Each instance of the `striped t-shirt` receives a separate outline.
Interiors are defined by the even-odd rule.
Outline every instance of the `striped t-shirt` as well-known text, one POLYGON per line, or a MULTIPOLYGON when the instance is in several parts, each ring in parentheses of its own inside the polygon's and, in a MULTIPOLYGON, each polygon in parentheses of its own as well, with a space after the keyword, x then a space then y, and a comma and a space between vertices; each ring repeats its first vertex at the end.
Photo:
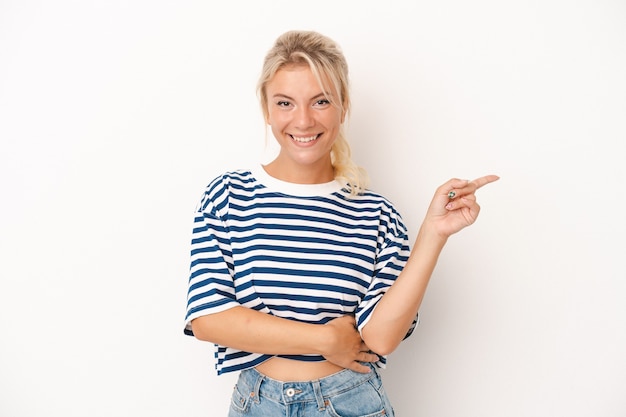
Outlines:
MULTIPOLYGON (((359 332, 366 325, 378 301, 397 277, 407 261, 410 252, 406 228, 399 214, 388 200, 372 191, 353 197, 338 181, 322 184, 295 184, 282 181, 269 176, 261 166, 254 170, 240 170, 223 174, 209 184, 195 212, 191 251, 191 260, 185 333, 192 335, 191 321, 200 316, 220 312, 236 306, 243 306, 280 317, 309 323, 322 324, 342 315, 354 314, 359 332)), ((272 355, 244 352, 216 344, 216 368, 218 374, 250 368, 270 359, 272 355)), ((280 355, 288 358, 305 361, 325 361, 320 355, 280 355)), ((382 357, 377 365, 384 366, 386 358, 382 357)), ((407 335, 411 333, 417 322, 417 317, 407 335)))

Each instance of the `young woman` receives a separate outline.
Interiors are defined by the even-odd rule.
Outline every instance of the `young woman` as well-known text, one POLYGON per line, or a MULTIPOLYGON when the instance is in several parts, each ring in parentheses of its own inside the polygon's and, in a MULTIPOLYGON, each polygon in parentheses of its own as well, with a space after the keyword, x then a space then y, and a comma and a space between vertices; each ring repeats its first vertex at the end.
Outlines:
POLYGON ((350 107, 347 63, 336 43, 318 33, 294 31, 281 35, 266 57, 257 89, 265 118, 281 148, 277 158, 267 165, 225 173, 211 182, 196 210, 192 244, 186 332, 216 345, 217 374, 241 371, 231 402, 230 416, 394 416, 377 369, 385 365, 387 357, 416 326, 418 310, 439 255, 449 236, 476 221, 479 210, 474 191, 499 178, 493 174, 472 181, 451 179, 437 189, 411 251, 405 225, 393 205, 382 196, 367 189, 363 172, 352 162, 342 126, 350 107))

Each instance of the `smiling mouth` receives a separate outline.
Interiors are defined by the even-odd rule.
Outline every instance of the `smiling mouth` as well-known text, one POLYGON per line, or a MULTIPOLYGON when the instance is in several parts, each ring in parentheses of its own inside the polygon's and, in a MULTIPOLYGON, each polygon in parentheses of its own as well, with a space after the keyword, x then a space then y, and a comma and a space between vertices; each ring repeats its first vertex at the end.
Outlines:
POLYGON ((321 134, 317 134, 317 135, 302 137, 291 135, 289 136, 295 141, 301 143, 308 143, 313 141, 317 139, 321 136, 321 134))

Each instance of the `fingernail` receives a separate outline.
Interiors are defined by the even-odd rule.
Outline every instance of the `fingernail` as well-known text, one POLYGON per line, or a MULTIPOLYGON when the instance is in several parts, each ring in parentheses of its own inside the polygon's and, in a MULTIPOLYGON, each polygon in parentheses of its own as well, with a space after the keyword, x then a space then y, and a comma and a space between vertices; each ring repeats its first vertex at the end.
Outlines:
POLYGON ((452 209, 452 205, 453 207, 452 203, 449 203, 444 207, 449 210, 452 209))

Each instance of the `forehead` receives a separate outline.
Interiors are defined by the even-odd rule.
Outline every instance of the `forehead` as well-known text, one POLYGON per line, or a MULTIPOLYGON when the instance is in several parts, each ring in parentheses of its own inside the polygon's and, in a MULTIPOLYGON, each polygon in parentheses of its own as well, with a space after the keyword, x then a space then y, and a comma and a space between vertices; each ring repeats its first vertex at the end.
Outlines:
POLYGON ((328 76, 322 72, 320 75, 321 80, 317 78, 309 66, 305 64, 297 64, 299 65, 290 64, 279 69, 269 81, 267 85, 268 92, 279 93, 284 90, 295 91, 300 91, 303 93, 313 93, 317 94, 322 93, 333 95, 334 91, 333 85, 328 76))

